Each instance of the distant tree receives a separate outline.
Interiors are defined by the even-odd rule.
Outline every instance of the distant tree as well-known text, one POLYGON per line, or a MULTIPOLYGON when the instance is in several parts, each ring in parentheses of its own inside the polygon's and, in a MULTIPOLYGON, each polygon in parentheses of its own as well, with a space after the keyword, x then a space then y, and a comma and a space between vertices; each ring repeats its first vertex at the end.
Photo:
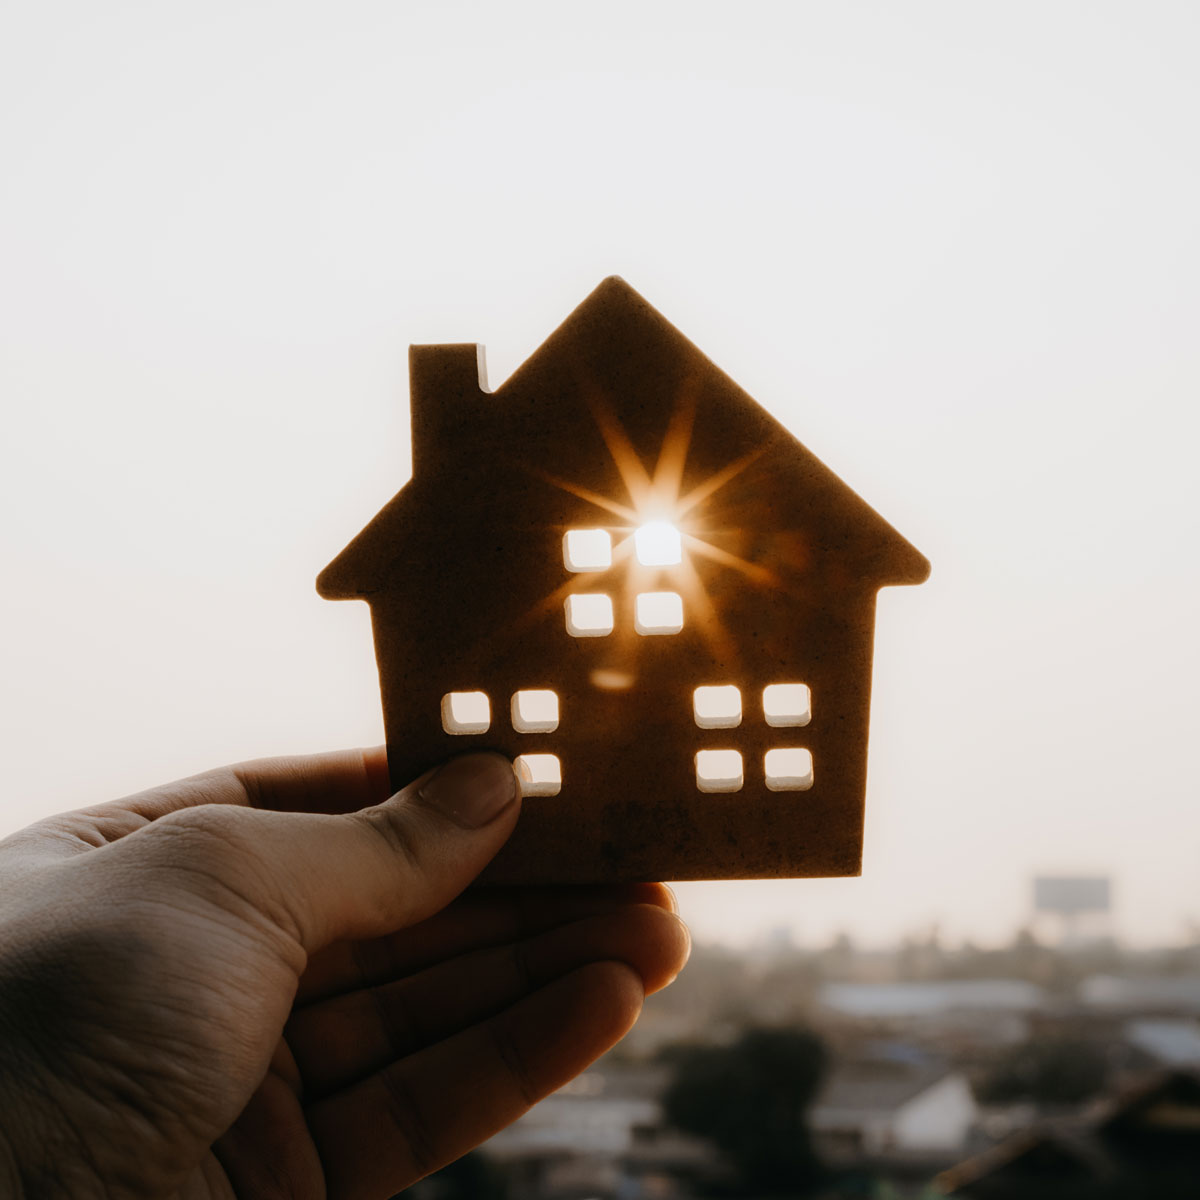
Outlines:
POLYGON ((672 1079, 663 1098, 666 1117, 677 1127, 712 1142, 732 1163, 748 1187, 763 1193, 785 1193, 796 1198, 809 1194, 820 1181, 821 1169, 812 1147, 806 1115, 824 1076, 828 1055, 819 1037, 804 1029, 751 1029, 728 1047, 699 1046, 678 1048, 667 1060, 673 1063, 672 1079))
POLYGON ((1045 1036, 1033 1039, 1006 1052, 995 1064, 978 1088, 979 1097, 986 1102, 1001 1103, 1020 1100, 1030 1100, 1045 1104, 1075 1104, 1099 1094, 1105 1084, 1110 1065, 1104 1048, 1092 1042, 1070 1036, 1045 1036))

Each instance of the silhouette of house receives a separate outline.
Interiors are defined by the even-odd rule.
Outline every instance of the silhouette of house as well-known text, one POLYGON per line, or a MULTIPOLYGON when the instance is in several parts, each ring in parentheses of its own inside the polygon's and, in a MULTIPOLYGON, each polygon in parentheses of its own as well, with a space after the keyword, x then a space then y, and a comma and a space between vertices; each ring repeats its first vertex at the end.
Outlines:
POLYGON ((815 1145, 829 1163, 902 1155, 941 1157, 942 1164, 951 1162, 965 1147, 969 1133, 979 1114, 967 1077, 948 1065, 915 1057, 912 1061, 878 1054, 839 1062, 826 1081, 810 1113, 815 1145))
POLYGON ((485 877, 495 881, 543 882, 855 874, 860 865, 875 597, 880 586, 920 583, 929 573, 926 559, 621 279, 607 278, 498 390, 487 391, 481 347, 472 344, 415 346, 410 349, 413 478, 318 577, 318 591, 328 599, 364 599, 371 608, 392 779, 398 787, 453 752, 491 747, 519 760, 526 779, 522 820, 485 877))

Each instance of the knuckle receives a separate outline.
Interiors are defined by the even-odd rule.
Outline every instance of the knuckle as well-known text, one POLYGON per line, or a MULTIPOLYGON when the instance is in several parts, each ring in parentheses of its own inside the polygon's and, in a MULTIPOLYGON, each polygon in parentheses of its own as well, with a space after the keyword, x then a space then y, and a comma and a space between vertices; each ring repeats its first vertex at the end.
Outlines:
POLYGON ((412 1166, 411 1181, 416 1181, 444 1164, 432 1137, 428 1120, 416 1096, 405 1078, 401 1066, 382 1072, 390 1120, 403 1142, 412 1166))
POLYGON ((398 859, 401 866, 414 871, 420 869, 421 859, 419 851, 419 841, 408 814, 402 815, 394 809, 380 807, 361 812, 355 816, 366 829, 377 837, 381 846, 392 860, 398 859))
POLYGON ((214 805, 179 811, 154 822, 146 831, 143 846, 154 845, 157 853, 142 857, 144 869, 165 868, 178 882, 187 881, 186 890, 210 900, 220 900, 224 906, 237 902, 262 909, 271 874, 262 869, 261 856, 256 846, 255 831, 241 818, 247 815, 244 811, 214 805))
POLYGON ((536 986, 535 978, 526 944, 519 941, 511 944, 509 952, 511 965, 517 985, 521 993, 527 993, 533 991, 536 986))
POLYGON ((171 813, 157 821, 147 830, 161 846, 170 860, 191 865, 206 865, 213 862, 227 862, 232 854, 240 857, 248 848, 247 830, 238 818, 244 815, 241 811, 217 805, 205 805, 171 813))
POLYGON ((525 1058, 504 1019, 500 1018, 489 1023, 488 1030, 494 1051, 508 1073, 526 1107, 531 1107, 541 1098, 529 1072, 525 1058))
POLYGON ((180 809, 162 816, 155 824, 159 827, 175 827, 185 830, 232 836, 249 811, 236 806, 208 803, 180 809))
POLYGON ((419 1049, 424 1043, 423 1034, 406 996, 404 982, 368 989, 393 1058, 399 1059, 419 1049))

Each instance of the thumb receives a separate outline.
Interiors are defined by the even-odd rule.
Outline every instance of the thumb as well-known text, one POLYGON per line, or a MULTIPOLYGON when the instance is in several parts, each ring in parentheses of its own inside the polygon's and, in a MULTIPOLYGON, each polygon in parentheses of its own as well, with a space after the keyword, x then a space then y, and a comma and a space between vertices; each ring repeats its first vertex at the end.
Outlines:
POLYGON ((208 804, 169 815, 145 829, 217 835, 185 838, 171 857, 174 862, 215 875, 223 885, 290 930, 309 954, 331 941, 382 936, 426 918, 449 904, 475 877, 509 837, 520 811, 520 790, 513 764, 497 753, 477 753, 456 758, 422 776, 383 803, 348 814, 287 813, 208 804))

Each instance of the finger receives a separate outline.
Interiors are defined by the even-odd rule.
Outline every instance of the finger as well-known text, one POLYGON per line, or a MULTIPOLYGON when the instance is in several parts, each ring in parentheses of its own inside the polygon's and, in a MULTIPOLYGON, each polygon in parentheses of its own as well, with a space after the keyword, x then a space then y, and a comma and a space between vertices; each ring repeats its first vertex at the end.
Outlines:
POLYGON ((649 904, 673 913, 678 911, 674 895, 665 884, 641 884, 519 888, 515 887, 471 889, 445 909, 417 925, 377 939, 334 942, 311 957, 299 985, 297 1002, 302 1004, 399 978, 468 952, 521 939, 546 929, 632 904, 649 904))
POLYGON ((230 804, 271 810, 322 813, 345 813, 383 802, 391 793, 385 747, 330 752, 316 755, 267 758, 222 767, 83 811, 98 812, 123 810, 153 820, 177 810, 205 804, 230 804))
POLYGON ((345 1087, 399 1058, 417 1052, 497 1013, 558 978, 591 962, 622 961, 640 977, 646 995, 665 987, 685 965, 690 946, 687 930, 675 916, 651 905, 630 905, 620 910, 563 925, 530 938, 466 954, 399 981, 345 994, 294 1012, 285 1032, 309 1098, 345 1087))
POLYGON ((502 1013, 424 1051, 394 1063, 360 1083, 308 1108, 309 1125, 326 1171, 329 1200, 369 1200, 390 1195, 458 1157, 527 1111, 533 1104, 568 1081, 618 1041, 635 1022, 644 997, 639 978, 627 965, 607 962, 590 964, 533 993, 502 1013))
POLYGON ((215 903, 248 903, 251 912, 265 916, 308 954, 336 939, 376 937, 424 919, 448 904, 474 879, 510 834, 520 808, 519 787, 511 762, 496 753, 463 755, 428 773, 382 804, 343 815, 272 812, 212 804, 172 813, 103 852, 127 854, 131 867, 152 873, 167 864, 179 882, 210 892, 215 903))
POLYGON ((314 1200, 323 1193, 318 1182, 322 1177, 322 1168, 316 1148, 308 1134, 300 1101, 288 1082, 276 1075, 272 1068, 261 1082, 236 1120, 213 1144, 212 1151, 226 1178, 212 1181, 208 1190, 187 1191, 186 1196, 228 1196, 230 1186, 238 1197, 305 1197, 314 1200))
POLYGON ((22 832, 23 849, 38 849, 44 857, 61 858, 112 843, 173 812, 210 804, 257 807, 271 810, 328 813, 349 812, 382 802, 390 795, 385 747, 313 755, 272 758, 223 767, 110 802, 52 816, 22 832))

